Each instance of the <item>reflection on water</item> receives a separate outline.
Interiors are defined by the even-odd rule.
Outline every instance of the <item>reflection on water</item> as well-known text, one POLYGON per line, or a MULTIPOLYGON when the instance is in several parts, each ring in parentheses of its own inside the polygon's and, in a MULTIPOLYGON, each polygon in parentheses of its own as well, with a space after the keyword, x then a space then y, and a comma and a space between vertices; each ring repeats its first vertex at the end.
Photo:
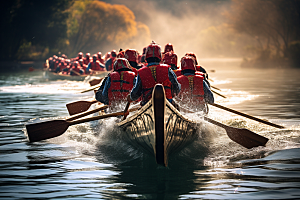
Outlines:
MULTIPOLYGON (((62 136, 45 141, 34 143, 28 143, 24 133, 24 123, 34 118, 50 118, 69 115, 65 106, 69 102, 92 98, 93 92, 81 94, 80 92, 88 87, 87 83, 71 81, 49 81, 42 79, 41 72, 6 74, 0 74, 0 198, 7 199, 152 199, 300 199, 299 167, 300 163, 299 111, 300 95, 298 78, 300 70, 262 70, 246 69, 242 71, 238 68, 227 68, 230 62, 215 67, 211 65, 204 65, 208 71, 214 69, 214 73, 210 72, 210 78, 214 80, 211 84, 221 89, 220 93, 226 96, 226 99, 216 95, 216 103, 286 126, 286 129, 280 130, 228 112, 214 107, 210 106, 210 117, 233 127, 246 128, 270 139, 265 147, 260 147, 249 150, 242 147, 230 140, 223 129, 203 122, 198 138, 190 146, 170 158, 169 167, 165 168, 156 165, 153 157, 145 154, 132 146, 123 142, 120 136, 122 132, 114 126, 115 122, 114 118, 98 122, 93 122, 71 126, 62 136)), ((201 121, 200 117, 196 114, 189 114, 190 118, 201 121)))

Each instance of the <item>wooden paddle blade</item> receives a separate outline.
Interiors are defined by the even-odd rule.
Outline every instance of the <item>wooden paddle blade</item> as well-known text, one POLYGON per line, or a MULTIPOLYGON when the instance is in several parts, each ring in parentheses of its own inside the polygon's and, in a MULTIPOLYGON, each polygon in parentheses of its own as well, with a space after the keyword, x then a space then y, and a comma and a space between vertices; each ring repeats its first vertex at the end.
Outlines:
POLYGON ((76 102, 70 103, 66 105, 67 108, 70 115, 74 115, 88 110, 92 104, 98 102, 96 101, 91 101, 93 102, 85 101, 78 101, 76 102))
POLYGON ((255 133, 247 129, 242 128, 244 129, 229 127, 228 127, 224 130, 226 130, 227 134, 230 139, 246 148, 250 149, 254 147, 263 146, 268 142, 268 138, 266 138, 255 133))
POLYGON ((56 137, 64 133, 68 128, 70 124, 67 121, 63 120, 53 120, 49 121, 46 121, 37 123, 27 124, 26 125, 27 135, 29 139, 30 142, 35 142, 51 138, 56 137))
POLYGON ((205 120, 213 124, 223 128, 225 129, 229 138, 235 142, 249 149, 254 147, 263 146, 268 142, 268 138, 264 137, 253 132, 247 129, 243 129, 232 127, 226 125, 216 121, 207 117, 204 117, 205 120))
POLYGON ((89 82, 90 86, 93 86, 98 84, 103 80, 101 79, 94 79, 90 81, 89 82))

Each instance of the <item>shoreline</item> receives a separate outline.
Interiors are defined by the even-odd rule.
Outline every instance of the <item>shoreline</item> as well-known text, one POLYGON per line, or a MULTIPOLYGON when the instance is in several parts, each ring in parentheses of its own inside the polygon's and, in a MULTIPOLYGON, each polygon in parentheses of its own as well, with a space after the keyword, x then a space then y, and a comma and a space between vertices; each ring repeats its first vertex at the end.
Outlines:
POLYGON ((35 69, 43 69, 43 64, 46 62, 44 61, 0 61, 0 73, 3 72, 10 72, 15 71, 13 72, 22 71, 28 71, 30 67, 33 67, 35 69))

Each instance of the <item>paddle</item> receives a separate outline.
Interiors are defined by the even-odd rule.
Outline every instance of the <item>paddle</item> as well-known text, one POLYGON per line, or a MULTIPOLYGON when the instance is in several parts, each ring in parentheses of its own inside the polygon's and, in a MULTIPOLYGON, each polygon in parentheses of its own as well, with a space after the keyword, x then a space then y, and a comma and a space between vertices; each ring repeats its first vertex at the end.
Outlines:
MULTIPOLYGON (((120 112, 118 112, 104 115, 87 118, 86 118, 79 120, 72 121, 66 120, 53 120, 40 122, 38 123, 26 124, 26 128, 28 137, 30 142, 35 142, 43 140, 48 139, 62 135, 68 128, 70 126, 78 124, 106 118, 110 117, 114 117, 124 115, 124 111, 120 112)), ((138 110, 140 108, 133 108, 128 110, 131 112, 138 110)))
POLYGON ((127 102, 126 106, 123 113, 125 113, 123 115, 123 119, 121 120, 125 120, 127 116, 126 114, 130 105, 130 102, 127 102))
POLYGON ((101 83, 97 85, 96 85, 93 87, 89 89, 82 91, 80 92, 83 93, 88 92, 98 88, 101 87, 101 83))
POLYGON ((81 73, 74 71, 76 70, 71 69, 70 72, 72 72, 79 76, 82 76, 82 74, 79 74, 81 73))
POLYGON ((227 97, 211 89, 212 92, 224 98, 228 98, 227 97))
POLYGON ((90 86, 94 86, 100 83, 101 82, 103 78, 99 78, 101 79, 94 79, 90 81, 89 82, 90 86))
POLYGON ((215 103, 211 104, 209 105, 211 105, 225 110, 231 112, 245 117, 259 122, 272 126, 278 128, 283 129, 281 128, 285 128, 284 126, 278 125, 262 119, 257 118, 253 116, 249 115, 248 114, 237 111, 223 106, 215 103))
POLYGON ((99 111, 104 110, 110 106, 106 105, 102 105, 102 106, 93 110, 88 111, 80 113, 80 114, 73 115, 72 117, 69 117, 65 120, 69 121, 72 121, 76 119, 78 119, 91 114, 95 113, 99 111))
POLYGON ((91 105, 98 102, 97 100, 92 100, 94 101, 79 101, 66 104, 66 106, 70 115, 72 115, 80 113, 85 111, 89 109, 91 105))
POLYGON ((210 84, 211 87, 217 90, 221 91, 222 90, 216 87, 211 85, 210 84))
POLYGON ((269 139, 267 138, 257 134, 247 129, 243 128, 237 128, 231 127, 211 119, 206 117, 204 117, 205 120, 213 124, 223 128, 225 129, 228 136, 231 140, 241 145, 246 148, 250 149, 254 147, 263 146, 267 143, 269 139))
MULTIPOLYGON (((216 121, 207 117, 204 117, 205 120, 211 123, 220 127, 224 128, 229 138, 233 141, 241 145, 246 148, 250 149, 254 147, 263 146, 268 142, 268 138, 264 137, 253 132, 247 129, 243 128, 242 129, 240 128, 231 127, 216 121)), ((193 113, 195 112, 193 112, 183 108, 180 108, 186 112, 193 113)))

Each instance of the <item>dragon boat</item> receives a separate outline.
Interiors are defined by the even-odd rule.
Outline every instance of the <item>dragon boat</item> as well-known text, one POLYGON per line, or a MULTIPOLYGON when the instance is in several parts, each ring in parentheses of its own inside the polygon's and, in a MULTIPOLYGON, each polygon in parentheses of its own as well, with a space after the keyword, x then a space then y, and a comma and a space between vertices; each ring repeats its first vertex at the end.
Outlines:
MULTIPOLYGON (((43 75, 44 77, 45 78, 49 80, 64 80, 77 81, 81 81, 86 80, 84 79, 92 75, 89 75, 85 74, 86 75, 71 75, 61 74, 53 72, 46 70, 45 70, 43 75)), ((109 72, 107 71, 100 71, 96 74, 93 74, 92 76, 100 77, 101 78, 106 76, 109 72)))
POLYGON ((148 103, 131 116, 117 124, 122 129, 126 132, 122 135, 127 142, 149 154, 154 156, 157 163, 164 166, 168 166, 168 158, 173 154, 181 150, 193 141, 197 136, 197 123, 184 117, 166 98, 163 86, 158 84, 153 88, 152 99, 148 103))

